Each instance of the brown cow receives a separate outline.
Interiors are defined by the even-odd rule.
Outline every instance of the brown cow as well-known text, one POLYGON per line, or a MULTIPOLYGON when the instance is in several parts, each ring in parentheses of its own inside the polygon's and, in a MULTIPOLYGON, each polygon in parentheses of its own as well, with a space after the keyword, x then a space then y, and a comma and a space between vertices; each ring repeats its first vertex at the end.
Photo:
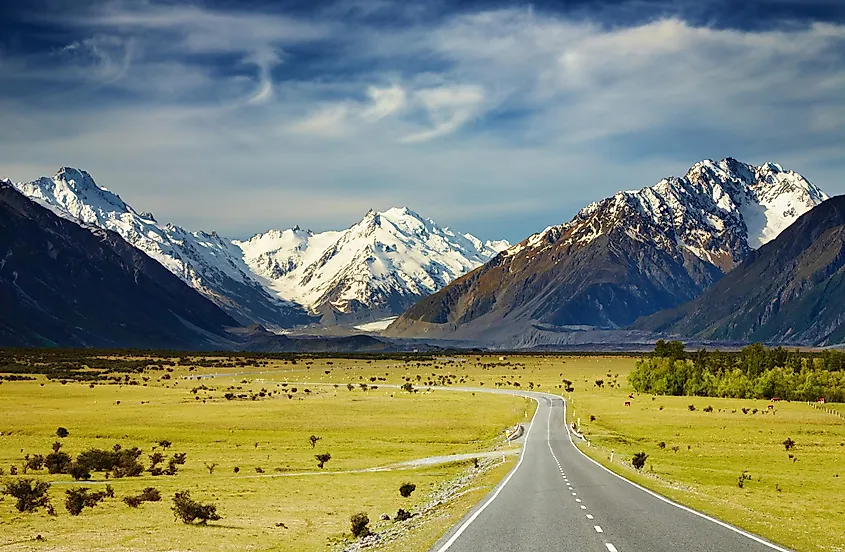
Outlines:
POLYGON ((631 406, 631 402, 630 401, 626 401, 625 404, 626 407, 630 407, 631 406))

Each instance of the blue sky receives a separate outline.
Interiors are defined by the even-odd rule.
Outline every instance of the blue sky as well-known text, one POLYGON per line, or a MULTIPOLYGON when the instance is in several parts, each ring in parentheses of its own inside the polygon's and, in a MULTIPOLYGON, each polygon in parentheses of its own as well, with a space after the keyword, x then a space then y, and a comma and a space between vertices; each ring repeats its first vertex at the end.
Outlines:
POLYGON ((620 190, 648 186, 665 176, 682 174, 697 160, 730 156, 757 164, 771 159, 803 174, 831 194, 845 193, 845 4, 842 0, 604 0, 526 3, 446 0, 409 2, 381 0, 168 2, 124 0, 0 0, 0 176, 27 181, 67 165, 83 168, 138 209, 193 229, 209 229, 238 239, 271 228, 301 226, 317 230, 344 227, 360 219, 368 209, 405 205, 437 221, 485 238, 517 241, 547 226, 567 221, 581 206, 620 190))

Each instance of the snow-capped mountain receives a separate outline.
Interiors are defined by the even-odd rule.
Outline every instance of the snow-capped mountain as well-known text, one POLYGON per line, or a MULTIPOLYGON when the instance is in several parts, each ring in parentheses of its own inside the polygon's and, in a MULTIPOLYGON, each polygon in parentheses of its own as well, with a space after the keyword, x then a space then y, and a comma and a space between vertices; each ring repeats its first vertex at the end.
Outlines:
POLYGON ((510 245, 506 242, 482 242, 472 235, 455 233, 407 209, 392 209, 383 213, 370 212, 357 224, 346 230, 315 233, 295 228, 283 231, 273 230, 244 241, 229 240, 213 232, 193 232, 171 224, 161 224, 149 213, 138 212, 115 194, 97 185, 89 174, 81 170, 65 167, 54 176, 25 183, 9 183, 22 193, 61 216, 89 226, 113 230, 213 301, 242 323, 258 322, 274 330, 317 321, 320 314, 327 322, 339 317, 354 320, 367 320, 399 314, 418 299, 438 290, 510 245))
POLYGON ((243 260, 241 250, 215 233, 191 232, 171 224, 159 224, 150 213, 139 213, 115 194, 97 185, 87 172, 65 166, 52 178, 44 177, 31 182, 12 184, 17 190, 61 216, 90 226, 104 228, 115 231, 131 244, 146 253, 191 286, 209 298, 241 323, 260 322, 272 328, 283 328, 308 321, 309 317, 300 306, 271 295, 252 274, 243 260))
POLYGON ((798 174, 770 162, 757 167, 728 158, 718 162, 707 160, 695 164, 683 177, 672 177, 637 191, 624 191, 583 208, 570 222, 549 228, 508 249, 487 264, 409 309, 387 330, 395 335, 464 336, 476 338, 492 331, 522 335, 520 344, 540 343, 542 328, 576 326, 621 327, 640 317, 694 298, 747 257, 751 251, 774 238, 801 215, 828 198, 824 192, 798 174))
POLYGON ((668 252, 690 253, 726 271, 742 261, 751 249, 755 249, 773 239, 801 215, 828 198, 827 194, 796 172, 784 170, 779 164, 771 163, 755 166, 728 158, 718 162, 707 160, 697 163, 682 177, 671 177, 637 191, 625 191, 585 207, 569 223, 549 228, 528 238, 527 243, 514 246, 509 255, 527 248, 533 249, 561 239, 566 243, 586 244, 623 224, 629 236, 638 241, 651 241, 668 252), (630 218, 644 220, 644 225, 629 224, 630 218))
POLYGON ((361 221, 346 230, 315 233, 296 227, 285 231, 272 230, 235 244, 243 250, 246 263, 278 296, 288 298, 308 307, 312 311, 327 315, 359 319, 370 319, 399 314, 419 299, 444 287, 460 276, 482 264, 508 246, 508 242, 484 242, 469 234, 461 234, 444 228, 406 208, 395 208, 382 212, 369 211, 361 221))

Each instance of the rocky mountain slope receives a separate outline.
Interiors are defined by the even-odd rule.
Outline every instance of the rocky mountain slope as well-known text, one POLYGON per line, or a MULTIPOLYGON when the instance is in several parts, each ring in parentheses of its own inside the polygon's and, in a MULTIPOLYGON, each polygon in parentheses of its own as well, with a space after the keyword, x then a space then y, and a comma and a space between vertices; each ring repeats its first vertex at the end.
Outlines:
POLYGON ((98 228, 86 228, 58 216, 20 194, 9 183, 0 181, 0 342, 3 346, 125 347, 154 348, 219 348, 229 343, 226 328, 237 324, 234 320, 147 255, 130 245, 116 233, 98 228))
POLYGON ((568 223, 550 227, 501 253, 490 262, 414 305, 388 328, 388 335, 488 339, 512 343, 530 334, 627 326, 639 317, 692 300, 746 258, 756 248, 774 238, 801 215, 828 198, 824 192, 798 174, 770 162, 756 167, 730 158, 717 162, 706 160, 694 165, 684 177, 671 177, 638 191, 625 191, 585 207, 568 223))
POLYGON ((686 337, 709 339, 826 345, 845 342, 845 254, 845 196, 838 196, 823 203, 801 217, 771 242, 751 253, 744 263, 696 299, 675 309, 660 312, 637 321, 634 326, 638 329, 676 334, 686 337))
POLYGON ((359 223, 344 231, 316 233, 299 229, 273 230, 244 241, 227 240, 214 232, 192 232, 171 224, 161 224, 149 213, 138 212, 115 194, 97 185, 89 174, 81 170, 65 167, 52 178, 41 178, 32 182, 11 184, 20 192, 66 218, 117 232, 128 242, 146 253, 230 314, 241 324, 257 322, 271 329, 288 328, 307 323, 363 320, 367 321, 399 314, 420 298, 441 288, 510 245, 506 242, 483 242, 470 235, 456 233, 406 209, 392 209, 383 213, 370 212, 359 223))
POLYGON ((444 287, 462 275, 487 261, 510 244, 506 242, 482 242, 470 234, 459 234, 444 228, 406 208, 395 208, 382 212, 369 211, 363 220, 344 231, 316 233, 298 228, 283 231, 273 230, 235 244, 243 250, 245 260, 253 273, 261 277, 278 296, 289 298, 332 320, 371 320, 399 314, 420 299, 444 287))

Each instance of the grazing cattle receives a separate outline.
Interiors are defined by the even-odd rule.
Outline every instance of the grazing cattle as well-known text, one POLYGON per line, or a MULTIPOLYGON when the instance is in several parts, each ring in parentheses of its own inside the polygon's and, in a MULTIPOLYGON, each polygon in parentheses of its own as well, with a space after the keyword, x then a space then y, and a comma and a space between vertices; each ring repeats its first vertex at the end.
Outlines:
POLYGON ((631 402, 630 401, 626 401, 625 404, 626 407, 630 407, 631 406, 631 402))
POLYGON ((634 397, 633 394, 629 394, 628 398, 631 399, 635 398, 634 397))
POLYGON ((824 397, 821 397, 817 399, 817 403, 825 404, 825 400, 824 397))
POLYGON ((770 405, 772 404, 768 405, 768 409, 771 410, 775 409, 774 408, 774 405, 770 405))
POLYGON ((778 402, 782 400, 778 397, 774 397, 770 400, 773 402, 778 402))

